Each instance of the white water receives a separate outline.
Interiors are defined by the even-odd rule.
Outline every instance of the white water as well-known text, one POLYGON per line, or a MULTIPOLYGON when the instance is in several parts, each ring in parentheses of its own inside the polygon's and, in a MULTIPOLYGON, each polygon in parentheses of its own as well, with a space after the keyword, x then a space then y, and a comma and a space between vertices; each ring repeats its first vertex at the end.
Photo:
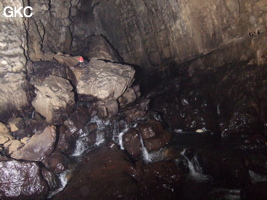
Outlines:
POLYGON ((59 177, 60 182, 61 186, 61 187, 56 190, 49 193, 48 199, 53 197, 55 195, 62 191, 65 187, 67 184, 68 180, 67 176, 68 177, 69 174, 70 176, 71 170, 66 170, 60 174, 59 177))
POLYGON ((181 153, 181 155, 183 155, 186 160, 188 164, 190 178, 191 178, 198 181, 206 181, 210 179, 211 178, 207 175, 203 174, 203 171, 195 155, 192 159, 193 160, 189 160, 185 154, 186 150, 185 148, 181 153))
POLYGON ((267 181, 267 176, 266 175, 262 175, 257 173, 250 170, 249 169, 249 174, 252 182, 255 183, 265 181, 267 181))
MULTIPOLYGON (((105 128, 106 126, 110 125, 110 121, 108 120, 105 121, 101 119, 97 116, 96 116, 91 119, 90 123, 96 123, 98 128, 98 132, 96 137, 96 141, 94 145, 97 146, 98 146, 105 142, 104 133, 102 132, 105 128)), ((82 155, 88 148, 88 133, 85 133, 81 131, 83 130, 79 130, 80 135, 77 140, 76 143, 76 147, 73 154, 70 156, 77 157, 78 157, 82 155)))

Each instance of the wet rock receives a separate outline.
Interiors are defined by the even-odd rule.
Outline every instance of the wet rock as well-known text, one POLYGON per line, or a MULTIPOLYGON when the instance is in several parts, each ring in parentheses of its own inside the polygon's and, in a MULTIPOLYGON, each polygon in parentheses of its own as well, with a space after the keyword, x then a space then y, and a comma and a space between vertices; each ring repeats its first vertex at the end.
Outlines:
POLYGON ((155 200, 163 199, 170 200, 179 199, 183 199, 182 191, 183 179, 184 178, 179 170, 175 165, 173 162, 169 161, 170 162, 157 162, 149 164, 143 165, 141 169, 142 170, 140 183, 143 187, 140 188, 142 196, 142 199, 157 199, 155 200))
POLYGON ((21 118, 16 118, 14 117, 10 119, 9 118, 8 122, 11 132, 15 132, 19 130, 24 128, 25 124, 23 119, 21 118))
POLYGON ((64 123, 65 126, 67 127, 71 134, 72 134, 77 131, 85 125, 90 119, 90 113, 88 109, 84 107, 80 106, 78 106, 70 116, 64 123))
POLYGON ((197 157, 202 168, 204 174, 207 174, 211 176, 224 187, 233 188, 240 188, 244 185, 250 183, 250 179, 248 170, 245 164, 243 157, 238 152, 229 150, 220 150, 220 152, 213 150, 214 151, 204 150, 197 154, 197 157))
POLYGON ((138 128, 141 134, 143 139, 146 139, 151 138, 160 133, 163 131, 163 127, 161 123, 162 122, 159 122, 154 120, 151 120, 147 121, 148 122, 138 124, 137 128, 138 128))
POLYGON ((83 200, 90 199, 94 200, 103 199, 119 199, 122 197, 126 199, 136 199, 136 195, 138 195, 138 190, 135 178, 136 173, 134 168, 132 164, 126 159, 122 151, 118 150, 113 150, 105 146, 100 148, 90 151, 86 158, 77 168, 73 173, 74 175, 64 190, 53 198, 54 200, 61 199, 78 199, 83 200))
POLYGON ((41 172, 44 179, 47 183, 50 191, 57 190, 55 189, 59 188, 60 184, 60 182, 56 175, 50 171, 44 168, 43 167, 41 172))
POLYGON ((1 198, 6 199, 20 199, 24 200, 29 199, 43 200, 47 198, 48 192, 48 187, 46 182, 42 178, 40 173, 40 169, 36 163, 28 162, 19 162, 14 160, 12 161, 0 161, 0 192, 1 198))
POLYGON ((249 185, 242 189, 240 193, 241 193, 241 199, 244 200, 260 200, 267 199, 266 189, 267 187, 267 183, 266 181, 264 182, 260 182, 250 185, 249 185))
POLYGON ((134 129, 130 129, 130 130, 126 132, 123 136, 123 146, 128 153, 135 159, 138 159, 142 154, 142 146, 140 140, 140 135, 138 130, 134 129))
POLYGON ((135 101, 137 97, 134 89, 132 88, 128 88, 122 96, 118 99, 120 104, 120 107, 124 107, 126 105, 135 101))
POLYGON ((232 115, 232 116, 227 124, 230 124, 226 127, 222 133, 223 136, 240 135, 251 135, 259 133, 263 132, 262 131, 262 124, 261 122, 258 114, 254 108, 250 108, 248 105, 243 103, 241 105, 238 102, 233 111, 234 111, 232 115))
POLYGON ((148 105, 150 101, 151 100, 142 98, 137 100, 133 103, 122 109, 121 108, 121 112, 125 117, 127 122, 131 122, 136 120, 136 119, 144 117, 146 114, 148 109, 148 105))
POLYGON ((161 122, 159 122, 154 120, 150 120, 143 123, 138 124, 137 128, 139 131, 143 139, 144 145, 149 152, 152 151, 158 150, 163 147, 167 145, 171 140, 172 138, 172 134, 168 132, 163 130, 163 126, 162 126, 161 122))
POLYGON ((63 120, 65 120, 69 112, 73 109, 74 103, 74 97, 73 88, 69 81, 65 79, 52 75, 46 77, 42 83, 35 84, 36 92, 36 96, 33 101, 32 104, 37 112, 41 114, 41 115, 45 117, 47 122, 56 124, 58 123, 62 123, 63 120))
POLYGON ((118 64, 95 59, 91 59, 88 66, 84 70, 84 72, 81 76, 79 81, 77 85, 77 93, 81 95, 90 95, 98 98, 99 99, 116 99, 124 93, 127 88, 131 86, 135 72, 133 68, 127 65, 118 64))
POLYGON ((46 167, 46 168, 55 173, 59 174, 63 172, 63 171, 67 169, 67 166, 66 161, 62 153, 58 150, 57 150, 52 153, 52 154, 42 161, 46 167))
POLYGON ((94 58, 105 60, 113 61, 118 62, 122 62, 122 59, 117 52, 111 45, 103 36, 99 35, 95 36, 90 37, 89 43, 88 50, 86 54, 89 59, 94 58))
POLYGON ((41 161, 45 159, 47 157, 53 152, 55 143, 56 141, 56 133, 55 128, 54 126, 50 126, 46 128, 45 128, 43 132, 40 134, 36 134, 32 136, 30 140, 26 143, 24 147, 19 150, 12 153, 11 157, 15 159, 25 160, 30 161, 41 161))
POLYGON ((149 152, 152 151, 158 150, 163 147, 167 145, 171 140, 172 138, 172 134, 166 131, 162 131, 161 133, 156 135, 156 136, 146 139, 144 139, 144 145, 149 152))

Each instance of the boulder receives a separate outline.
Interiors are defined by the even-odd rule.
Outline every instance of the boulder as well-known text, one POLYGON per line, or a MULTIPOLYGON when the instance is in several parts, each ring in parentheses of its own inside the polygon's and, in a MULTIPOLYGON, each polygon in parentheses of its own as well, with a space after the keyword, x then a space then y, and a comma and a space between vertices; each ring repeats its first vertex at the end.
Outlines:
POLYGON ((17 151, 23 147, 25 145, 18 140, 11 140, 7 142, 4 144, 5 152, 5 154, 9 155, 9 156, 13 153, 17 151))
POLYGON ((12 138, 14 137, 9 134, 10 132, 6 125, 0 122, 0 144, 5 144, 3 143, 9 142, 7 141, 14 139, 12 138))
POLYGON ((59 189, 60 183, 60 182, 56 175, 50 171, 45 168, 42 168, 42 175, 44 179, 47 183, 49 187, 50 192, 52 189, 52 191, 57 189, 58 187, 59 189))
POLYGON ((86 54, 89 59, 94 58, 105 60, 120 62, 122 62, 122 58, 120 57, 118 53, 107 40, 103 36, 99 35, 95 36, 93 36, 90 38, 88 50, 86 54))
POLYGON ((119 197, 123 197, 123 199, 139 199, 137 198, 132 198, 138 196, 138 187, 137 183, 135 179, 136 175, 137 175, 133 165, 126 157, 122 151, 118 150, 111 149, 105 146, 95 149, 89 152, 85 159, 78 165, 73 173, 74 176, 71 178, 64 190, 53 198, 54 200, 71 199, 87 200, 88 199, 92 200, 107 199, 122 199, 119 197))
POLYGON ((123 107, 128 104, 134 102, 136 100, 137 96, 134 89, 132 88, 128 88, 124 94, 118 99, 121 107, 123 107))
POLYGON ((25 124, 23 119, 21 118, 16 118, 14 117, 10 119, 9 118, 8 122, 11 132, 14 132, 24 128, 25 124))
POLYGON ((88 109, 84 107, 80 106, 78 106, 75 110, 70 116, 64 123, 64 124, 72 134, 77 131, 85 125, 90 119, 90 114, 88 109))
POLYGON ((136 120, 136 119, 144 117, 146 114, 148 109, 148 105, 150 101, 149 99, 142 98, 142 99, 140 98, 133 103, 126 106, 125 108, 121 109, 121 114, 125 116, 127 122, 131 122, 136 120))
POLYGON ((41 61, 37 62, 34 62, 29 66, 31 73, 28 74, 30 81, 33 85, 42 83, 48 76, 52 75, 63 78, 67 78, 68 77, 66 71, 66 66, 62 64, 55 62, 46 62, 41 61))
POLYGON ((129 129, 123 136, 123 146, 126 151, 135 159, 139 158, 142 154, 142 146, 140 140, 140 135, 138 131, 139 130, 133 129, 129 129))
POLYGON ((128 65, 126 65, 115 63, 107 62, 93 58, 89 63, 89 64, 85 69, 84 67, 84 72, 81 76, 79 81, 77 85, 77 94, 84 95, 93 96, 97 98, 102 100, 111 99, 116 99, 121 96, 132 83, 134 77, 135 71, 133 68, 128 65))
POLYGON ((53 151, 56 140, 56 134, 55 127, 53 126, 47 126, 41 134, 37 134, 33 135, 25 145, 24 147, 19 150, 12 153, 11 156, 12 158, 20 160, 35 161, 41 161, 48 157, 53 151))
POLYGON ((161 132, 155 136, 148 139, 145 139, 144 141, 144 145, 146 148, 148 152, 158 150, 164 147, 170 142, 172 138, 172 134, 167 131, 163 131, 161 132))
POLYGON ((67 54, 64 54, 59 52, 59 54, 58 52, 55 56, 54 54, 54 57, 58 62, 67 66, 71 67, 75 66, 78 62, 78 60, 80 56, 76 56, 74 57, 67 54))
POLYGON ((53 172, 57 173, 58 174, 62 173, 63 171, 67 169, 67 166, 63 155, 59 150, 55 150, 51 155, 44 160, 43 161, 44 165, 45 163, 46 168, 53 172))
POLYGON ((35 84, 36 92, 36 96, 32 103, 36 111, 46 118, 47 123, 60 123, 67 118, 68 114, 73 108, 75 102, 74 97, 73 88, 69 81, 57 76, 51 75, 45 78, 43 82, 35 84))
POLYGON ((43 179, 41 173, 40 175, 40 170, 39 166, 35 163, 31 162, 21 162, 13 160, 11 161, 0 161, 0 195, 2 199, 19 199, 24 200, 29 199, 44 200, 48 194, 48 188, 47 184, 43 179))

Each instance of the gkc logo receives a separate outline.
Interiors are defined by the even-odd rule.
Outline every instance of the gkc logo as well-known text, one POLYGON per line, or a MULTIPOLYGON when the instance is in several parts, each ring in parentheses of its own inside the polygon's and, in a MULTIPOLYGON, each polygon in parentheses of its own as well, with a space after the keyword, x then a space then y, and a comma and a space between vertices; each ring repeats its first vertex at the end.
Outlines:
POLYGON ((15 8, 17 7, 6 6, 4 9, 3 13, 5 17, 18 17, 16 16, 20 17, 24 17, 28 18, 32 16, 34 14, 30 11, 33 11, 33 8, 30 6, 15 8))

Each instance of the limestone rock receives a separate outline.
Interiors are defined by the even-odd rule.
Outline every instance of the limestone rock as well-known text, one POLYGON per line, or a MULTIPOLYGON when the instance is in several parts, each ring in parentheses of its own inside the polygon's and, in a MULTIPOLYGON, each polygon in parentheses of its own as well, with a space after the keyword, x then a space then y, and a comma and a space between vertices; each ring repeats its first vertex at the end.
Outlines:
POLYGON ((7 141, 14 139, 12 138, 14 137, 9 134, 10 132, 8 128, 2 123, 0 121, 0 144, 5 144, 3 143, 9 142, 7 141))
POLYGON ((95 59, 91 59, 88 66, 84 69, 84 73, 81 76, 77 86, 77 90, 78 94, 86 95, 90 95, 98 98, 104 100, 109 98, 112 99, 116 99, 124 93, 127 88, 131 86, 135 72, 133 68, 127 65, 113 63, 95 59))
POLYGON ((26 90, 27 88, 27 83, 25 73, 26 55, 25 57, 26 40, 26 33, 24 21, 24 18, 18 17, 6 17, 3 15, 3 11, 6 6, 9 6, 18 8, 23 6, 23 2, 19 0, 10 1, 8 0, 4 0, 0 2, 1 15, 0 22, 0 28, 1 32, 0 37, 0 75, 0 121, 6 122, 6 120, 12 117, 12 112, 16 110, 21 110, 23 107, 28 105, 29 103, 26 90))
POLYGON ((127 122, 131 122, 139 118, 141 118, 145 116, 147 112, 148 108, 148 105, 150 101, 151 100, 143 98, 141 99, 137 99, 133 104, 129 104, 129 105, 122 109, 121 108, 121 112, 125 117, 127 122))
POLYGON ((64 123, 65 127, 66 126, 72 135, 74 133, 77 131, 85 125, 90 119, 90 114, 88 109, 84 107, 80 106, 75 109, 75 110, 70 116, 64 123))
POLYGON ((25 124, 23 119, 21 118, 14 118, 14 117, 10 119, 9 118, 8 122, 11 132, 14 132, 24 128, 25 124))
POLYGON ((98 35, 99 36, 92 36, 90 39, 88 50, 86 54, 89 59, 94 58, 105 60, 120 62, 122 62, 122 60, 120 56, 119 56, 117 52, 106 39, 102 36, 98 35))
POLYGON ((36 95, 37 94, 32 103, 36 111, 46 118, 47 123, 60 123, 67 116, 69 111, 73 108, 74 104, 74 93, 72 92, 73 88, 69 81, 60 77, 59 77, 52 75, 48 76, 50 77, 45 78, 43 82, 41 83, 35 84, 36 91, 36 95))
POLYGON ((125 133, 123 137, 123 145, 125 149, 132 157, 136 159, 140 157, 142 154, 142 148, 140 140, 140 136, 139 132, 135 129, 131 129, 125 133))
POLYGON ((40 173, 40 169, 36 163, 30 162, 21 162, 13 160, 11 161, 0 161, 0 194, 1 198, 6 199, 29 199, 44 200, 48 194, 48 188, 47 184, 43 179, 40 173))
POLYGON ((126 91, 119 99, 120 106, 122 107, 126 105, 135 101, 137 96, 136 95, 135 90, 132 88, 128 88, 126 91))
POLYGON ((18 140, 11 140, 7 142, 4 144, 4 146, 6 154, 10 156, 11 154, 17 151, 23 147, 25 145, 18 140))
POLYGON ((11 157, 15 159, 20 159, 30 161, 41 161, 51 154, 53 152, 55 143, 56 141, 56 136, 55 127, 53 126, 49 126, 40 134, 36 134, 32 136, 30 140, 26 143, 24 147, 19 150, 12 153, 11 157))
POLYGON ((71 67, 75 66, 78 62, 78 60, 80 56, 76 56, 74 57, 67 54, 57 53, 58 54, 54 55, 54 57, 58 62, 67 66, 71 67))

